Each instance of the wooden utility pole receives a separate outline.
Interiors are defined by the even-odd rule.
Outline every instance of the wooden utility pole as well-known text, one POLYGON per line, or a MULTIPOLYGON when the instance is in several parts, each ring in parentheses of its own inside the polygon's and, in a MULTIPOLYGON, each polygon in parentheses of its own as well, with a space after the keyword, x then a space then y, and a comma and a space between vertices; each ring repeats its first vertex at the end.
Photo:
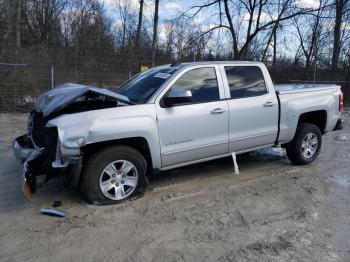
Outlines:
POLYGON ((144 0, 140 0, 140 2, 138 22, 136 35, 135 46, 135 51, 138 57, 139 61, 139 68, 141 65, 141 52, 140 48, 141 44, 141 32, 142 28, 143 12, 144 0))
POLYGON ((336 70, 338 66, 340 53, 341 49, 341 27, 343 20, 344 8, 349 0, 335 0, 335 4, 336 12, 334 27, 333 45, 332 66, 332 70, 336 70))
POLYGON ((142 24, 143 16, 143 12, 144 0, 140 0, 139 14, 138 19, 137 31, 136 38, 136 45, 139 46, 140 46, 141 34, 142 24))
POLYGON ((152 67, 155 67, 155 59, 156 51, 158 31, 158 23, 159 17, 158 13, 159 9, 159 0, 155 0, 155 12, 154 16, 153 33, 152 50, 152 67))

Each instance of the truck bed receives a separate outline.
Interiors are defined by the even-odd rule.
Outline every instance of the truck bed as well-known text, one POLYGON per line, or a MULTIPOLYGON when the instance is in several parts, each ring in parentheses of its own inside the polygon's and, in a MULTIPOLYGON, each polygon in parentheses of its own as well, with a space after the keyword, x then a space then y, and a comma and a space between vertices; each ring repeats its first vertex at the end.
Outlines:
POLYGON ((292 93, 303 92, 319 91, 323 90, 334 89, 340 88, 340 86, 335 84, 331 84, 309 83, 296 83, 292 84, 279 84, 275 85, 275 90, 282 94, 292 93))
POLYGON ((333 130, 341 116, 341 112, 339 112, 339 97, 341 94, 340 86, 335 84, 303 83, 296 83, 294 84, 285 84, 275 85, 275 90, 278 91, 278 95, 280 102, 280 108, 281 112, 280 117, 280 132, 279 139, 282 143, 290 141, 294 136, 298 123, 299 117, 305 113, 314 112, 324 112, 326 120, 325 126, 322 131, 327 132, 333 130))

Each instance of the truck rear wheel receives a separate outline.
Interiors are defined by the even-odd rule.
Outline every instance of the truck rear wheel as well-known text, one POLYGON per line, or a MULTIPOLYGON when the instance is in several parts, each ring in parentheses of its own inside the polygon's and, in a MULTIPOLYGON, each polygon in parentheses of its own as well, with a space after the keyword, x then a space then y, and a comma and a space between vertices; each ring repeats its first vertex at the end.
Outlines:
POLYGON ((96 153, 89 160, 84 169, 82 184, 85 195, 87 200, 95 204, 113 204, 122 202, 126 200, 135 198, 143 195, 145 189, 147 184, 146 177, 147 164, 145 159, 141 153, 131 147, 121 145, 110 147, 96 153))
POLYGON ((321 148, 322 142, 322 138, 320 129, 316 125, 308 123, 302 123, 298 125, 295 135, 293 139, 286 147, 287 155, 291 162, 298 165, 304 165, 309 164, 315 160, 318 155, 321 148))

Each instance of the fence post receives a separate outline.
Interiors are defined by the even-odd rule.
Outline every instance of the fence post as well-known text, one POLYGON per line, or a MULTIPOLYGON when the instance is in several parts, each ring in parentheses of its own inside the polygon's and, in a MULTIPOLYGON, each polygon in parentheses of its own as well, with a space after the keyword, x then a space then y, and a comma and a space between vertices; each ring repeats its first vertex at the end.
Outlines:
POLYGON ((314 84, 316 82, 316 78, 317 68, 317 63, 318 61, 315 57, 315 64, 314 69, 313 80, 314 84))
POLYGON ((54 89, 54 67, 52 64, 51 69, 51 89, 54 89))

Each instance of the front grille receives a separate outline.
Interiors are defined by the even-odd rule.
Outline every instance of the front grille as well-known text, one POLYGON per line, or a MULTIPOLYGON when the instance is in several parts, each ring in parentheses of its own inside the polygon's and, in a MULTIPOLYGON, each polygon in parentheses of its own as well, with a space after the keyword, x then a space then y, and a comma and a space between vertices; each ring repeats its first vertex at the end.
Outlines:
POLYGON ((40 113, 36 113, 34 112, 32 117, 31 134, 33 140, 36 146, 40 147, 44 147, 45 145, 45 130, 46 130, 45 126, 46 122, 44 119, 43 115, 40 113))

